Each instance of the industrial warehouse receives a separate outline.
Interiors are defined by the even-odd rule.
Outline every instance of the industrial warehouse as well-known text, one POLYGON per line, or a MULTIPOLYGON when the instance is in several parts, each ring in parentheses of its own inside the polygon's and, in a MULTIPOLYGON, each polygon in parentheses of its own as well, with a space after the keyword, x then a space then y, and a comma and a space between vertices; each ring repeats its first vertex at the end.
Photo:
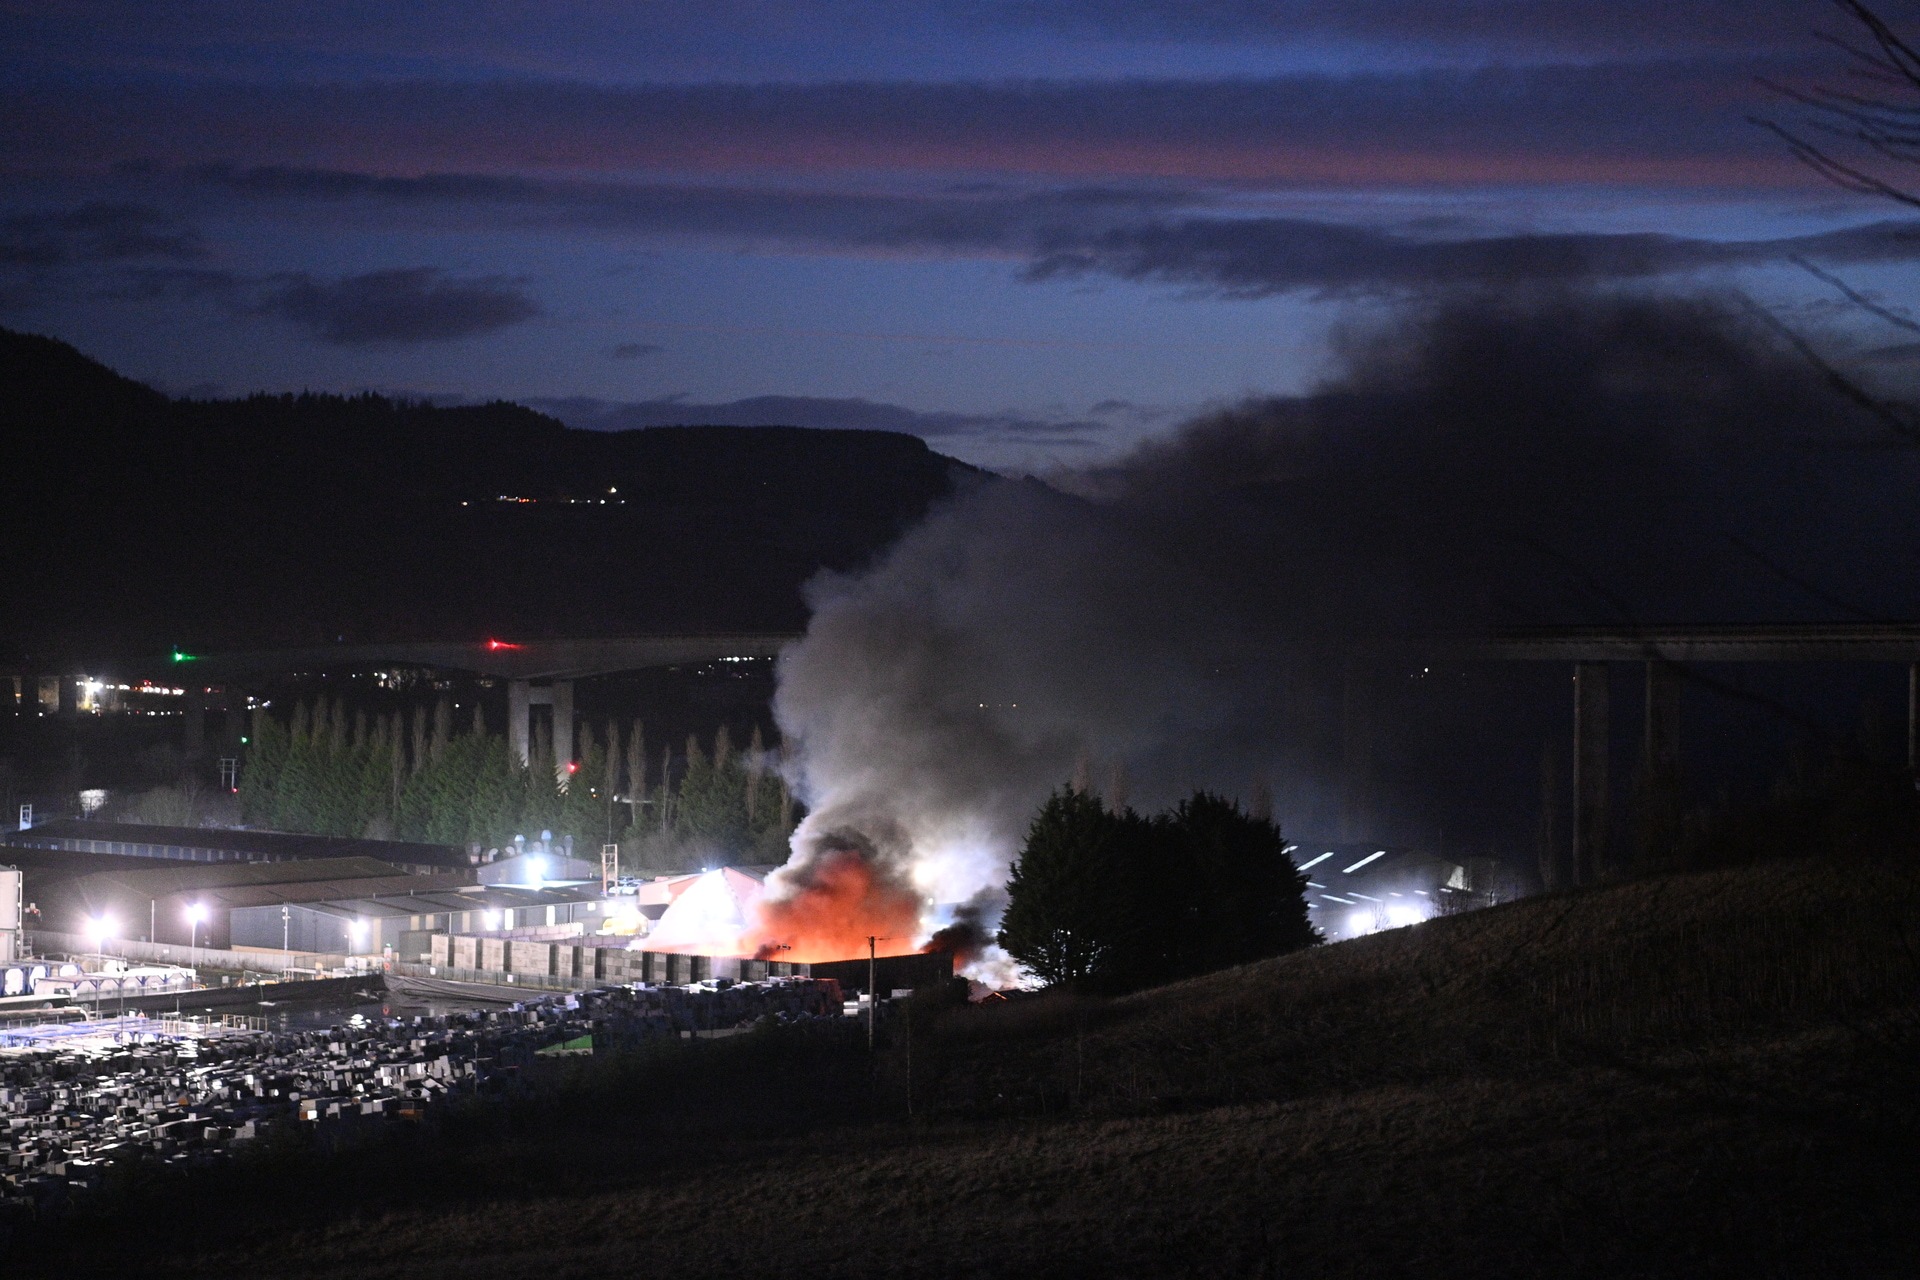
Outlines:
POLYGON ((279 857, 271 841, 204 830, 167 845, 221 856, 103 850, 162 843, 66 834, 13 845, 0 879, 0 1107, 10 1119, 0 1150, 0 1218, 78 1203, 98 1189, 109 1163, 139 1152, 180 1168, 221 1160, 285 1125, 340 1138, 419 1118, 444 1100, 485 1094, 536 1060, 630 1048, 651 1038, 722 1036, 752 1026, 880 1014, 887 1000, 952 978, 954 957, 945 953, 814 964, 648 947, 694 936, 750 905, 767 869, 727 869, 619 883, 549 879, 586 868, 540 846, 457 870, 440 856, 392 864, 363 854, 370 842, 336 842, 309 858, 279 857))

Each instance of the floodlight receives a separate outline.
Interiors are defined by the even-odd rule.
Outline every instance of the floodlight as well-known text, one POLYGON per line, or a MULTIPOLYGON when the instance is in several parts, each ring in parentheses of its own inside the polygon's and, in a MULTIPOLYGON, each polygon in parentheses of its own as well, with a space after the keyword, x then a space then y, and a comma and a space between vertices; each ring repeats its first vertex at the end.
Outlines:
POLYGON ((1347 922, 1350 934, 1357 935, 1373 932, 1376 923, 1374 914, 1369 911, 1357 911, 1349 915, 1347 922))
POLYGON ((1386 912, 1387 927, 1395 928, 1416 924, 1421 922, 1427 917, 1417 906, 1397 903, 1388 905, 1386 912))

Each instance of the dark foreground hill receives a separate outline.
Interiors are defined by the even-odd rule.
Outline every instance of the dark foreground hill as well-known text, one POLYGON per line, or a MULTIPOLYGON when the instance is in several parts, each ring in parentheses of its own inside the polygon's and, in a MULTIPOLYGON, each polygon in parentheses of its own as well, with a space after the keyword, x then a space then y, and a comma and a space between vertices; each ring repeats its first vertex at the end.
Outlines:
POLYGON ((625 1060, 596 1060, 536 1098, 494 1105, 410 1140, 326 1157, 284 1149, 238 1171, 153 1188, 58 1236, 23 1239, 8 1261, 21 1275, 181 1275, 422 1280, 427 1277, 788 1276, 1909 1276, 1920 1229, 1920 880, 1912 864, 1795 862, 1670 878, 1527 902, 1317 950, 1106 1003, 1050 998, 979 1008, 917 1004, 910 1059, 903 1016, 871 1069, 860 1038, 762 1033, 625 1060))
POLYGON ((870 431, 697 427, 601 432, 576 430, 516 404, 440 408, 370 396, 262 396, 230 401, 173 401, 50 339, 0 330, 0 537, 9 599, 0 616, 0 647, 65 653, 319 643, 334 640, 626 634, 673 629, 796 628, 805 620, 799 585, 821 568, 854 568, 885 546, 969 469, 907 435, 870 431))

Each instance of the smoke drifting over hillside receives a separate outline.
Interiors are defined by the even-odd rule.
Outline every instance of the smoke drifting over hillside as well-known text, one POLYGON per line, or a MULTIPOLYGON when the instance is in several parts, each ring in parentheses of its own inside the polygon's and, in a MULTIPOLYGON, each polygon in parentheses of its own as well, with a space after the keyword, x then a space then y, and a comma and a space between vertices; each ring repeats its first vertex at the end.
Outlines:
MULTIPOLYGON (((798 782, 812 809, 772 895, 801 896, 840 832, 864 832, 888 882, 909 884, 928 903, 957 903, 1000 884, 1035 806, 1086 762, 1095 783, 1123 768, 1134 804, 1156 807, 1199 785, 1247 798, 1265 780, 1290 831, 1331 811, 1344 680, 1392 668, 1391 640, 1517 624, 1823 619, 1842 609, 1912 615, 1914 580, 1889 569, 1920 548, 1913 492, 1920 456, 1840 400, 1807 364, 1734 309, 1714 302, 1561 294, 1525 302, 1449 301, 1348 340, 1339 373, 1312 396, 1248 402, 1200 419, 1108 467, 1055 480, 978 484, 939 507, 866 573, 815 580, 810 631, 782 660, 776 716, 798 749, 798 782)), ((1407 756, 1449 747, 1429 740, 1438 721, 1397 723, 1389 711, 1374 732, 1407 756)), ((1388 793, 1385 810, 1415 797, 1388 793)))

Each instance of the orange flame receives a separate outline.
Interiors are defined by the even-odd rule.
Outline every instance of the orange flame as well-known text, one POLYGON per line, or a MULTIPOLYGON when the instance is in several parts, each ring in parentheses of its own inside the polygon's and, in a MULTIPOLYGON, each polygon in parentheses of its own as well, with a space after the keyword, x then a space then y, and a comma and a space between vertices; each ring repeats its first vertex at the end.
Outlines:
POLYGON ((866 956, 869 936, 878 937, 877 955, 912 955, 919 930, 920 898, 907 886, 884 875, 856 849, 828 849, 804 869, 802 887, 790 897, 761 899, 757 907, 754 934, 763 939, 756 958, 814 962, 866 956))

